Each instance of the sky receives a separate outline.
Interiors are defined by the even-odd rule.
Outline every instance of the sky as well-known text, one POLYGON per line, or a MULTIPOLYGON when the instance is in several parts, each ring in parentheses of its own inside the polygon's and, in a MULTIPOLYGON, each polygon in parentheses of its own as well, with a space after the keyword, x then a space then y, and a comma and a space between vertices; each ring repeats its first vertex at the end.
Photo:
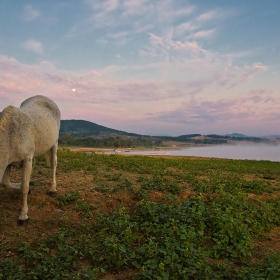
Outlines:
POLYGON ((55 101, 61 110, 62 119, 82 119, 115 129, 142 134, 175 136, 194 133, 207 134, 224 134, 237 132, 252 136, 280 134, 280 17, 280 1, 272 0, 116 0, 50 0, 46 1, 30 0, 17 1, 1 0, 0 7, 0 110, 11 104, 17 107, 28 97, 36 95, 44 95, 55 101))

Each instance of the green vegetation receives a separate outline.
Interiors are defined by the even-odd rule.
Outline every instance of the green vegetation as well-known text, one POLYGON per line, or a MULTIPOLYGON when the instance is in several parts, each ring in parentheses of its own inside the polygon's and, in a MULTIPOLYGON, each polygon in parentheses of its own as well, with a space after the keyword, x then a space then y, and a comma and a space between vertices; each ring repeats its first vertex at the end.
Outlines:
MULTIPOLYGON (((33 241, 19 237, 10 242, 1 244, 0 265, 0 279, 102 279, 107 275, 107 279, 258 279, 280 279, 280 254, 275 243, 270 247, 261 246, 264 241, 269 242, 271 230, 280 231, 280 174, 279 163, 266 161, 196 159, 179 157, 161 158, 138 156, 103 155, 93 154, 73 153, 67 150, 59 150, 58 178, 64 175, 69 179, 67 184, 68 192, 54 200, 55 206, 69 213, 61 222, 58 230, 43 237, 35 232, 33 241), (105 213, 100 208, 102 201, 97 202, 92 199, 101 196, 106 205, 115 201, 117 205, 105 213), (80 187, 71 188, 69 183, 78 174, 83 177, 80 187), (7 251, 15 252, 13 256, 7 257, 7 251)), ((44 159, 39 157, 38 164, 39 171, 44 167, 44 159)), ((53 225, 47 225, 50 230, 53 225)))

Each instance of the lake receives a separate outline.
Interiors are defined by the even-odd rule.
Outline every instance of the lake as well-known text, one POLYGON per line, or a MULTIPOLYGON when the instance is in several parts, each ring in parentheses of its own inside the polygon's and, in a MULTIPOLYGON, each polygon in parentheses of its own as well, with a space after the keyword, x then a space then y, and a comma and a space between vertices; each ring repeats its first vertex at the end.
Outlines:
POLYGON ((175 150, 159 149, 152 150, 146 151, 135 151, 131 150, 128 152, 122 152, 119 154, 152 155, 160 155, 183 156, 212 157, 218 158, 237 159, 260 160, 280 161, 280 145, 268 145, 262 144, 264 145, 222 145, 199 147, 184 148, 179 150, 173 149, 175 150))

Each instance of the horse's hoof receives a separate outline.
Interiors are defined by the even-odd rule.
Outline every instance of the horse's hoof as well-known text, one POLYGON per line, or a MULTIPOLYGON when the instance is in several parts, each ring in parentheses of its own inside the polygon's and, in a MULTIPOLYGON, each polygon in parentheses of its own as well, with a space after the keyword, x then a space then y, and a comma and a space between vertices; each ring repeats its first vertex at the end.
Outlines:
POLYGON ((49 190, 48 195, 53 198, 57 197, 57 192, 56 191, 54 192, 50 191, 49 190))
POLYGON ((28 218, 24 220, 20 220, 19 218, 18 222, 18 226, 26 226, 28 223, 28 218))

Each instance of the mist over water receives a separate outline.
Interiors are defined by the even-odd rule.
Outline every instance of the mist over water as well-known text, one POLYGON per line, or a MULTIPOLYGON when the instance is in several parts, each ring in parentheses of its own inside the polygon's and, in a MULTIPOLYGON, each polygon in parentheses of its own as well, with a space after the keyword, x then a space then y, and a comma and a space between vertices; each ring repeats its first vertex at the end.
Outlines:
POLYGON ((195 147, 180 149, 182 150, 169 150, 161 149, 163 150, 145 151, 131 151, 130 154, 153 155, 163 155, 186 156, 210 157, 218 158, 237 159, 260 160, 280 161, 280 145, 217 145, 215 146, 195 147))

